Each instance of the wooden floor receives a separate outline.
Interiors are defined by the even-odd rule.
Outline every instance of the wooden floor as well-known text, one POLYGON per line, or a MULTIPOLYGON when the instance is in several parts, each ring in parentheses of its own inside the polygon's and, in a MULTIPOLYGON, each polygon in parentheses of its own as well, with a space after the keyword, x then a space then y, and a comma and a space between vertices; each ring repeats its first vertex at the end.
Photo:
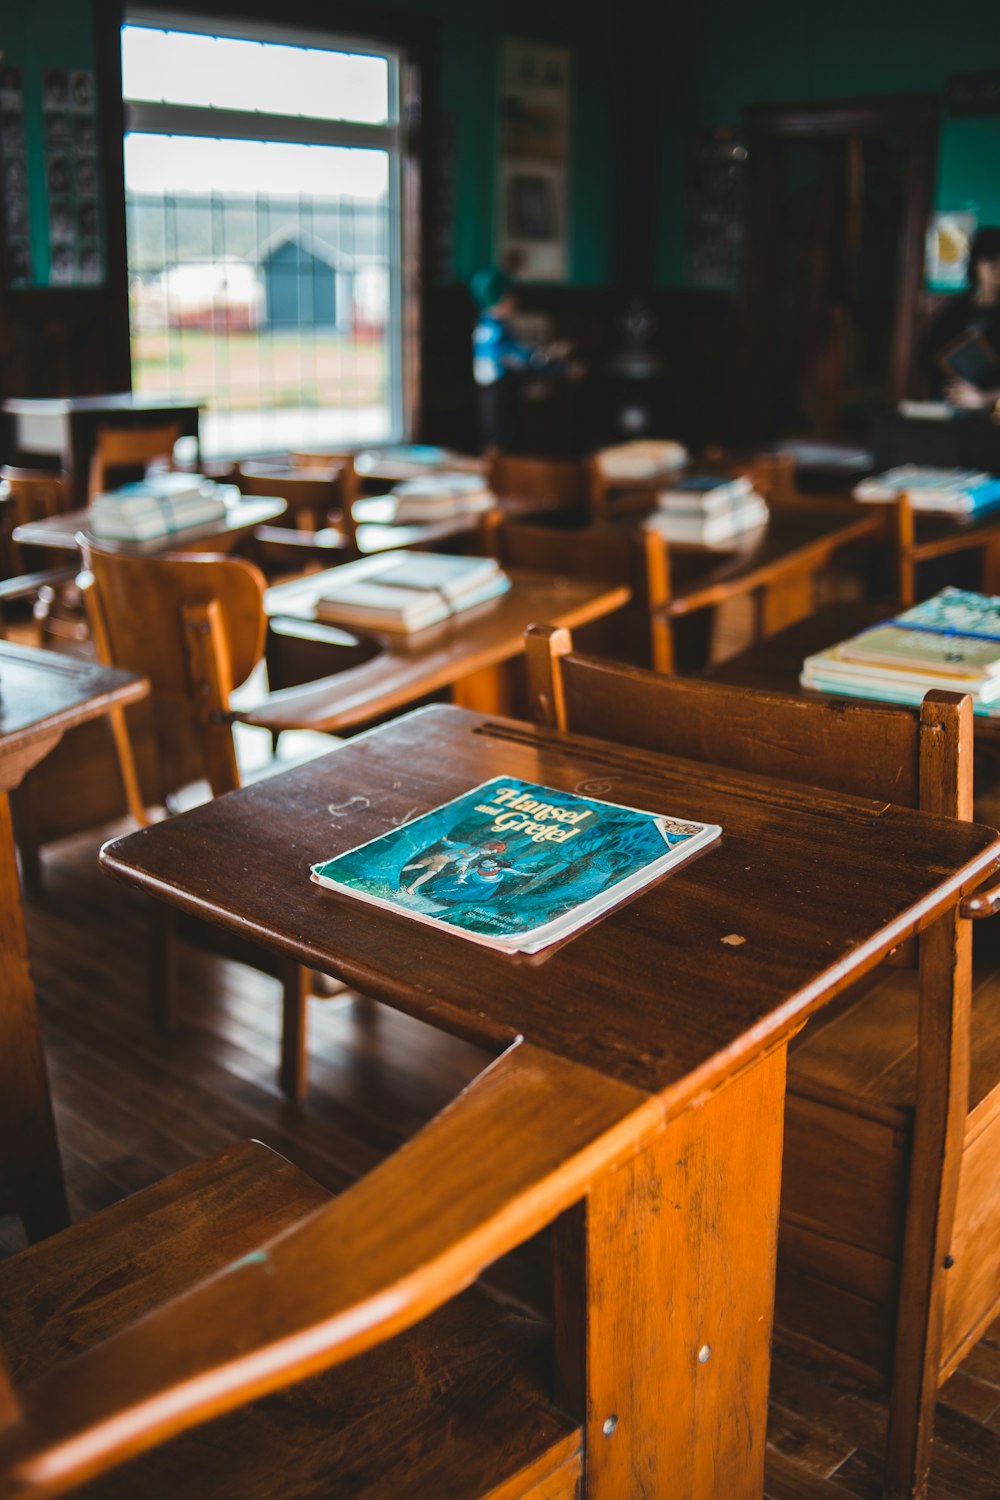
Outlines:
MULTIPOLYGON (((143 898, 99 873, 95 863, 101 832, 51 847, 44 855, 45 893, 27 908, 33 961, 73 1215, 85 1216, 236 1138, 255 1136, 277 1148, 333 1190, 341 1188, 430 1116, 482 1066, 485 1054, 401 1015, 347 994, 312 1004, 312 1088, 304 1106, 288 1105, 276 1088, 278 984, 257 971, 183 945, 179 965, 184 1001, 183 1023, 172 1038, 159 1037, 145 1016, 145 909, 143 898)), ((778 1351, 774 1362, 767 1489, 770 1500, 834 1500, 845 1495, 877 1500, 885 1409, 865 1387, 800 1356, 778 1351)), ((1000 1331, 997 1324, 946 1387, 939 1408, 930 1500, 997 1500, 1000 1495, 1000 1331)), ((543 1298, 545 1244, 535 1243, 508 1273, 508 1280, 543 1298)), ((11 1223, 0 1225, 0 1253, 16 1247, 17 1238, 11 1223)))

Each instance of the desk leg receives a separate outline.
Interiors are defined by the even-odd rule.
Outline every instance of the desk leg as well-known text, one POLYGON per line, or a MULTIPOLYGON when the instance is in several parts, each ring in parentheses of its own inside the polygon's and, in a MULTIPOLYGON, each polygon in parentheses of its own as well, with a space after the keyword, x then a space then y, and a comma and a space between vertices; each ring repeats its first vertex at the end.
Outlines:
POLYGON ((785 1083, 785 1048, 781 1047, 676 1120, 656 1142, 619 1170, 607 1174, 555 1227, 556 1399, 585 1418, 586 1500, 668 1496, 676 1500, 761 1500, 763 1484, 785 1083))
POLYGON ((22 1216, 29 1239, 35 1240, 68 1225, 69 1218, 30 972, 8 795, 3 792, 0 796, 0 1144, 0 1211, 12 1211, 22 1216))

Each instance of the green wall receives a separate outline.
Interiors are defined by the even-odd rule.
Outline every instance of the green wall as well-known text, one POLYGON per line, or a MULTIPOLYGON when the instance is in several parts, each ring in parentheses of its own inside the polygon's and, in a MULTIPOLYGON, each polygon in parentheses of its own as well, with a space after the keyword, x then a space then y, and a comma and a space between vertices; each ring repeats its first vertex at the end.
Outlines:
MULTIPOLYGON (((466 0, 392 0, 393 8, 430 16, 441 21, 440 90, 452 137, 455 212, 452 276, 463 281, 493 257, 498 88, 501 38, 520 37, 569 47, 573 53, 571 151, 569 280, 577 284, 599 284, 610 278, 612 257, 609 47, 611 43, 609 12, 598 0, 520 0, 474 4, 466 0)), ((48 257, 44 175, 41 138, 41 71, 47 67, 93 67, 92 8, 89 0, 33 0, 13 13, 8 5, 0 29, 0 45, 9 63, 22 67, 26 93, 33 248, 36 276, 47 280, 48 257)), ((336 29, 336 5, 329 5, 330 27, 336 29)))
MULTIPOLYGON (((688 153, 693 131, 706 126, 741 123, 746 105, 872 96, 903 92, 943 92, 949 74, 1000 68, 1000 24, 982 0, 955 0, 945 9, 930 0, 837 0, 836 6, 810 7, 797 0, 764 0, 751 7, 742 0, 707 0, 682 38, 685 66, 664 112, 665 161, 660 193, 661 208, 657 250, 658 282, 670 286, 686 285, 686 180, 688 153)), ((1000 223, 1000 117, 952 119, 942 112, 936 203, 941 210, 977 204, 981 222, 1000 223)), ((668 71, 677 50, 674 38, 668 44, 668 71)))
POLYGON ((43 285, 48 282, 49 261, 47 207, 42 130, 42 74, 45 68, 94 69, 93 30, 89 0, 31 0, 31 4, 5 5, 0 26, 0 49, 5 64, 21 68, 24 102, 32 251, 35 280, 43 285))

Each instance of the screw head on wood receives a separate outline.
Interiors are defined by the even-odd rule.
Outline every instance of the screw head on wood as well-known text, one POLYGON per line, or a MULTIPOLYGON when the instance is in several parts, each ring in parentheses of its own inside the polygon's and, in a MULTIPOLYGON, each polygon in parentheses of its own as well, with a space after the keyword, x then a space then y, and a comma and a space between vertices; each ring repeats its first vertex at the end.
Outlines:
POLYGON ((618 1418, 616 1414, 612 1414, 604 1420, 602 1428, 603 1434, 607 1437, 611 1436, 614 1432, 618 1423, 618 1418))
POLYGON ((707 1343, 699 1348, 697 1357, 699 1363, 707 1363, 711 1356, 711 1348, 707 1343))

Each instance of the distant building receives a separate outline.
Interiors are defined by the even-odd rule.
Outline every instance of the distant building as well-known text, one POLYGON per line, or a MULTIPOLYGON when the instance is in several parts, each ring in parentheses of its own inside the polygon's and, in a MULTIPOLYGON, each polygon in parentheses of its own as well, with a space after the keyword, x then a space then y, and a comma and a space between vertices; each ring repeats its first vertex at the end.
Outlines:
POLYGON ((352 304, 352 274, 342 265, 340 253, 305 232, 284 233, 261 256, 260 266, 264 289, 263 325, 273 330, 306 328, 350 331, 352 304))
POLYGON ((135 280, 131 289, 133 319, 137 330, 150 331, 169 327, 212 330, 249 331, 258 326, 262 296, 256 267, 234 258, 224 257, 215 260, 190 262, 171 267, 147 281, 135 280))

